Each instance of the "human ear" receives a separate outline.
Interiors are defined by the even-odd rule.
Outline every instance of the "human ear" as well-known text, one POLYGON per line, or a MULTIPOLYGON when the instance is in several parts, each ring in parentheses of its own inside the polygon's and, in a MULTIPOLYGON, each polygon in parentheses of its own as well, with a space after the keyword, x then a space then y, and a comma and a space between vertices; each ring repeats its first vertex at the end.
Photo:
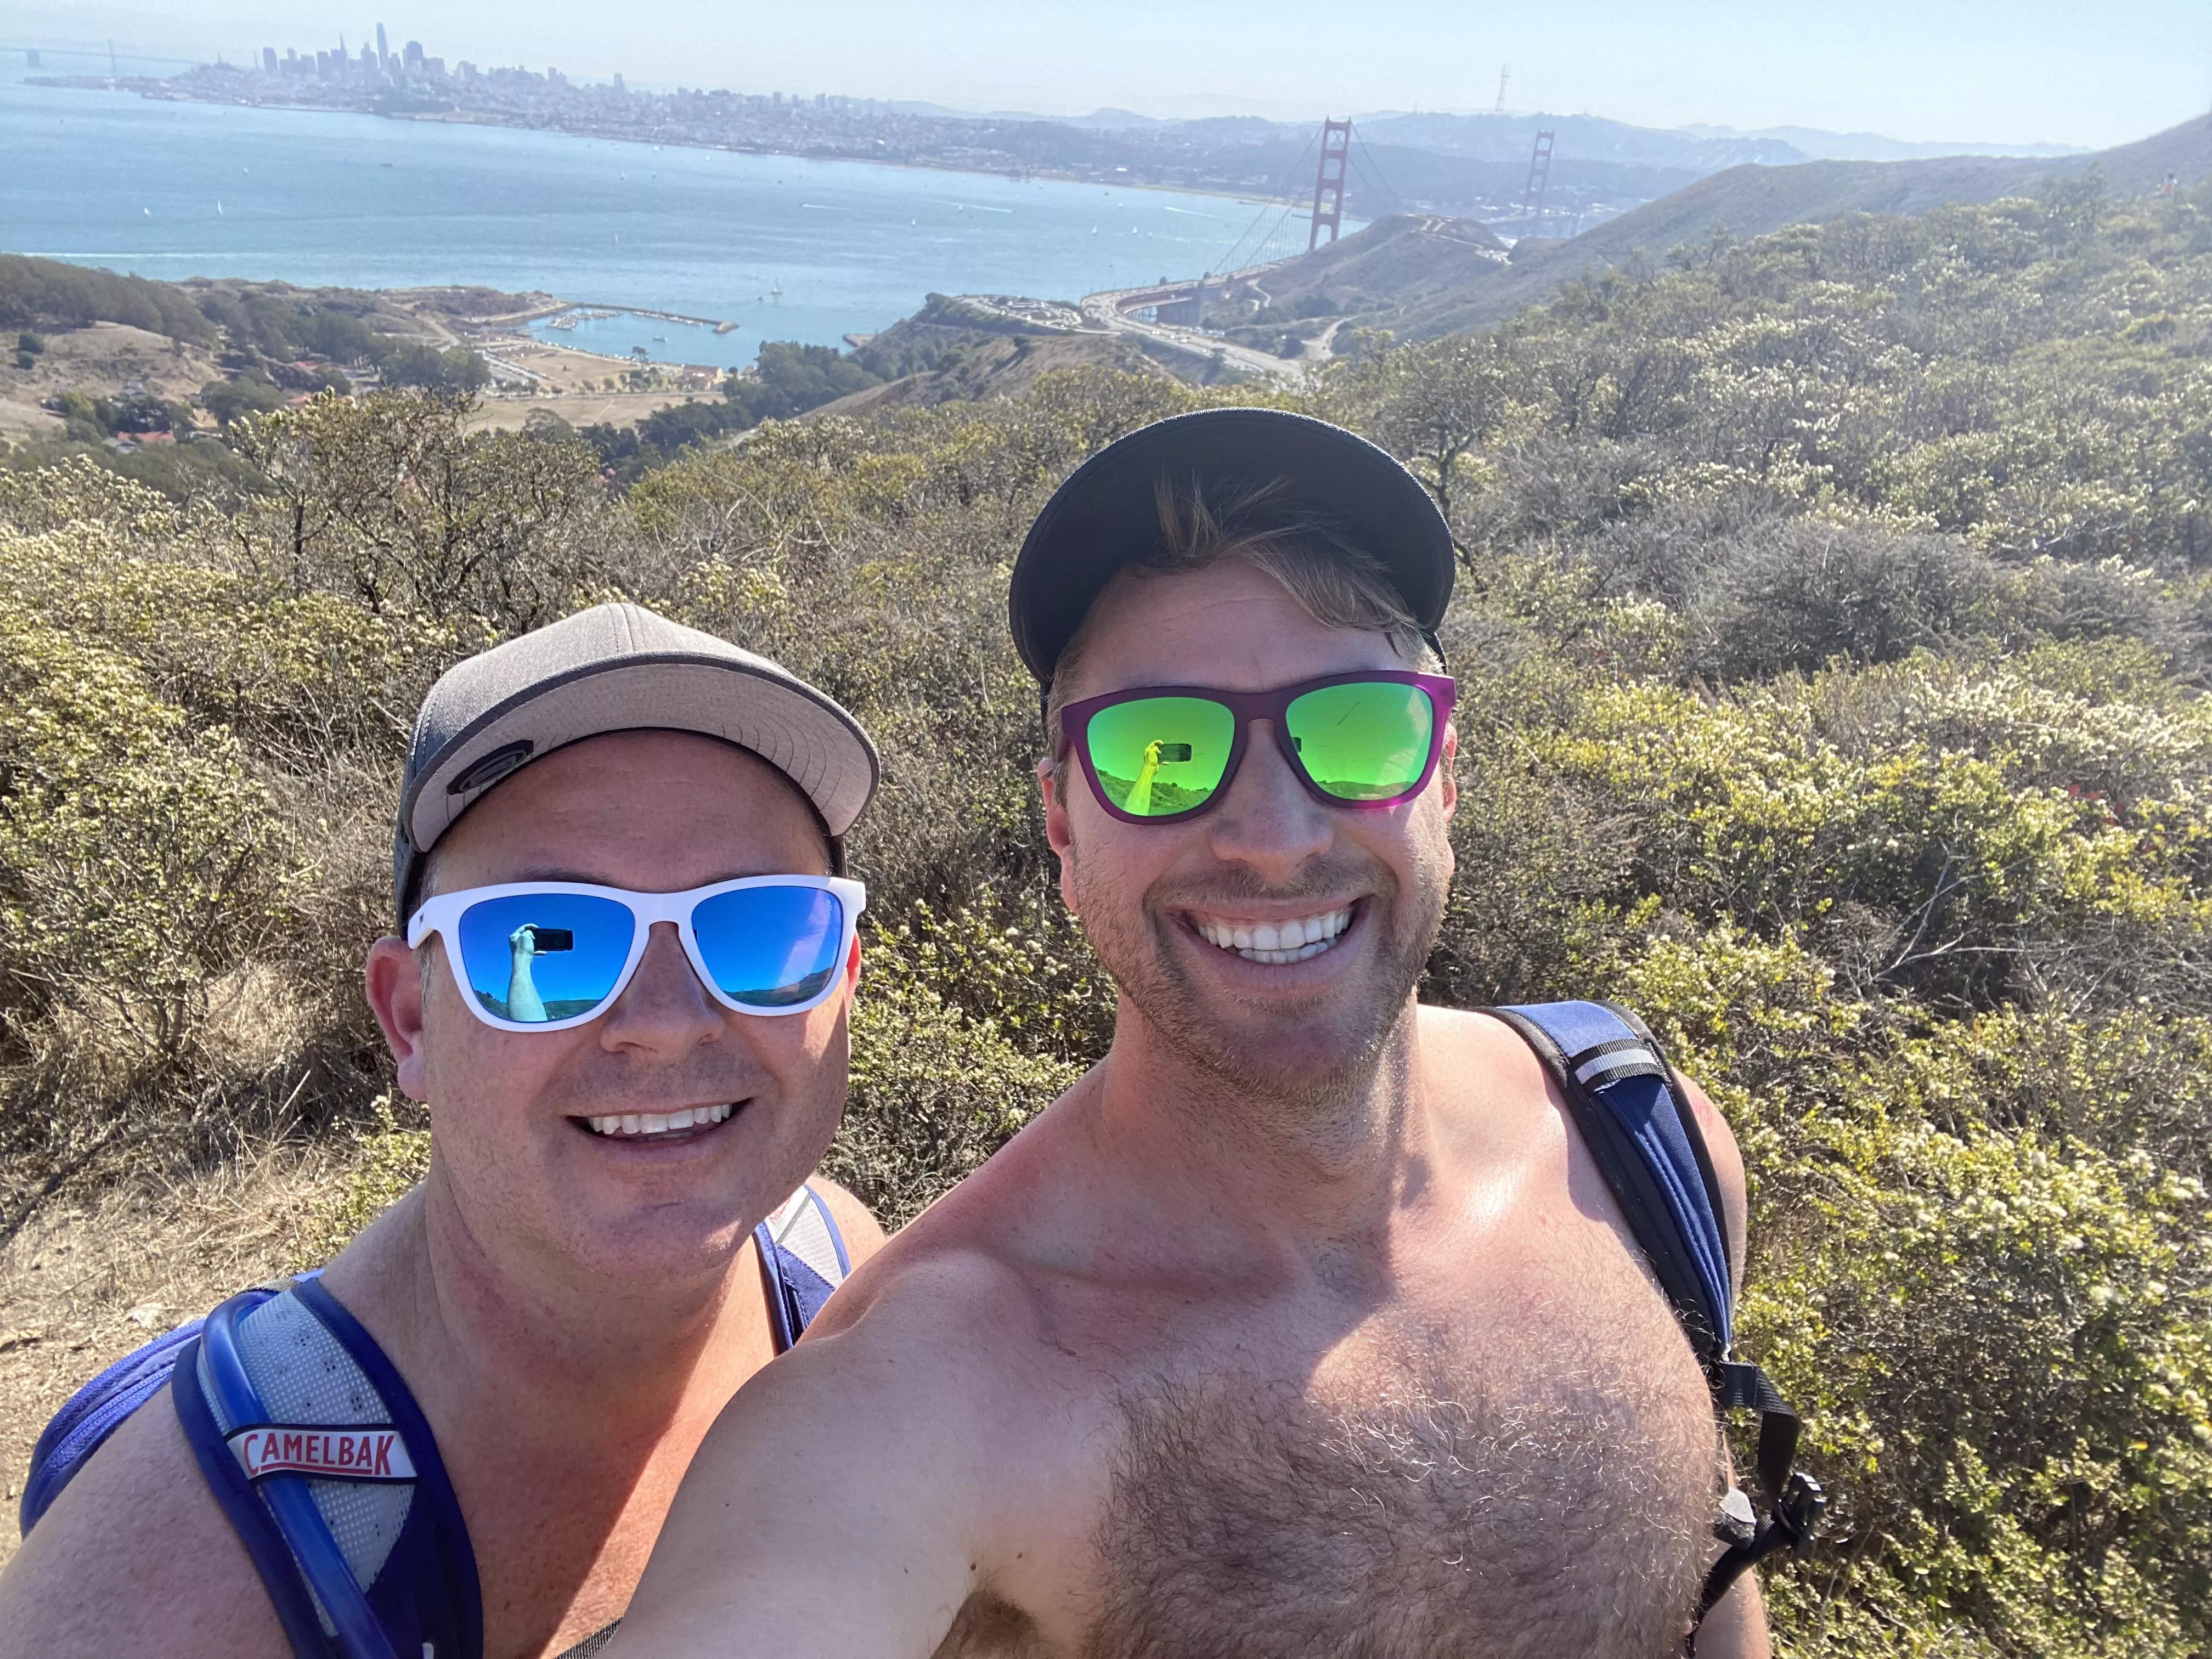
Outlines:
POLYGON ((1439 765, 1441 778, 1440 804, 1445 818, 1449 820, 1455 813, 1458 796, 1455 775, 1455 762, 1458 743, 1455 726, 1448 720, 1444 729, 1439 765))
POLYGON ((1059 860, 1060 891, 1070 915, 1079 915, 1071 883, 1072 850, 1072 829, 1068 811, 1060 787, 1060 772, 1048 757, 1036 762, 1036 772, 1043 805, 1048 843, 1059 860))
POLYGON ((364 979, 367 998, 396 1063, 398 1087, 409 1098, 419 1101, 427 1099, 427 1064, 424 1050, 424 988, 426 975, 423 965, 401 939, 387 935, 373 945, 365 964, 364 979))

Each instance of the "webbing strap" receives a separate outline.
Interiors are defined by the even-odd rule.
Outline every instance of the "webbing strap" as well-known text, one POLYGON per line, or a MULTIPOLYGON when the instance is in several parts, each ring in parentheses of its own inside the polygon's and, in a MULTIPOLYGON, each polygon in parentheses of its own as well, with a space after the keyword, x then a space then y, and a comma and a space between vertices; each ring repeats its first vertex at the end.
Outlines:
POLYGON ((1802 1425, 1760 1368, 1731 1358, 1734 1277, 1726 1246, 1718 1183, 1703 1139, 1674 1074, 1648 1028, 1626 1009, 1595 1002, 1565 1002, 1492 1009, 1528 1043, 1556 1081, 1589 1151, 1705 1370, 1717 1412, 1746 1409, 1759 1413, 1756 1477, 1768 1510, 1764 1522, 1741 1492, 1732 1492, 1714 1532, 1729 1547, 1708 1572, 1684 1651, 1694 1655, 1697 1628, 1741 1576, 1778 1548, 1809 1548, 1825 1500, 1817 1482, 1792 1468, 1802 1425))
MULTIPOLYGON (((301 1475, 273 1474, 261 1483, 261 1493, 273 1512, 321 1608, 333 1627, 339 1649, 350 1659, 397 1659, 390 1641, 301 1475)), ((210 1315, 201 1337, 210 1380, 223 1418, 234 1425, 272 1420, 251 1380, 237 1347, 236 1329, 242 1298, 233 1298, 210 1315)))
POLYGON ((1703 1365, 1726 1356, 1732 1339, 1733 1281, 1721 1220, 1717 1183, 1694 1121, 1676 1099, 1669 1072, 1653 1038, 1622 1011, 1596 1002, 1565 1002, 1492 1009, 1528 1042, 1557 1079, 1585 1142, 1703 1365))
POLYGON ((1723 1409, 1748 1409, 1759 1413, 1760 1425, 1757 1456, 1757 1474, 1761 1488, 1771 1501, 1781 1502, 1789 1481, 1802 1429, 1800 1420, 1758 1365, 1725 1360, 1715 1367, 1718 1375, 1713 1381, 1717 1405, 1723 1409))

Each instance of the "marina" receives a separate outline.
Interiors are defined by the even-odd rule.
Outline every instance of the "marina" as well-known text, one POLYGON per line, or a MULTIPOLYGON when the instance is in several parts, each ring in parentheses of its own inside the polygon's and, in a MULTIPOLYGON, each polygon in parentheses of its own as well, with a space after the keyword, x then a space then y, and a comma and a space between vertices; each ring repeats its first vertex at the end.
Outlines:
POLYGON ((769 339, 828 345, 880 331, 920 309, 929 294, 1012 293, 1064 301, 1210 268, 1249 216, 1231 199, 1159 190, 636 143, 497 126, 389 119, 366 114, 144 100, 127 92, 63 90, 0 77, 0 150, 17 164, 0 172, 0 216, 13 250, 165 279, 227 276, 361 289, 476 284, 577 298, 568 308, 523 325, 534 337, 616 358, 742 368, 769 339))

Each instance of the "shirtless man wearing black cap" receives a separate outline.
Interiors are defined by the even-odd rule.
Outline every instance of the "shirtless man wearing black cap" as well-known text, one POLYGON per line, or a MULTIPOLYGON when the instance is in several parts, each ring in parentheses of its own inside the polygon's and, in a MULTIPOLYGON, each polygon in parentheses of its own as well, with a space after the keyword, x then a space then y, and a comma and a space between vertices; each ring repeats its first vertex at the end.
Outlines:
POLYGON ((1725 1124, 1622 1016, 1589 1002, 1481 1014, 1420 1006, 1414 993, 1452 878, 1453 768, 1452 696, 1434 639, 1454 570, 1448 534, 1419 486, 1382 453, 1324 423, 1263 410, 1209 410, 1124 438, 1073 474, 1038 520, 1012 577, 1014 636, 1045 689, 1050 750, 1037 769, 1062 891, 1121 992, 1110 1053, 1000 1153, 856 1273, 794 1352, 744 1388, 701 1449, 610 1656, 930 1659, 930 1656, 1662 1656, 1768 1651, 1755 1577, 1737 1570, 1804 1522, 1808 1489, 1785 1486, 1789 1419, 1778 1408, 1769 1519, 1731 1485, 1714 1405, 1778 1404, 1727 1351, 1728 1296, 1741 1266, 1744 1178, 1725 1124))

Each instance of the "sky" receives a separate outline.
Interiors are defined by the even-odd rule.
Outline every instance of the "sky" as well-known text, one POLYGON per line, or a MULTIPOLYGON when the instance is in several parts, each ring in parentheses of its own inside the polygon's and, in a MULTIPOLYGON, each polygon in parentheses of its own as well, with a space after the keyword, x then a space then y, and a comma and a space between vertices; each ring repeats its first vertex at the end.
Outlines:
POLYGON ((412 38, 449 61, 557 66, 574 78, 623 73, 633 84, 699 86, 929 100, 957 107, 1077 113, 1107 106, 1163 115, 1244 112, 1298 119, 1387 110, 1491 109, 1508 65, 1507 108, 1604 116, 1642 125, 1805 126, 1909 139, 2106 146, 2145 136, 2212 109, 2212 0, 473 0, 432 7, 414 0, 165 0, 124 7, 106 0, 0 0, 0 47, 116 40, 118 50, 239 58, 261 47, 357 43, 383 21, 394 46, 412 38))

